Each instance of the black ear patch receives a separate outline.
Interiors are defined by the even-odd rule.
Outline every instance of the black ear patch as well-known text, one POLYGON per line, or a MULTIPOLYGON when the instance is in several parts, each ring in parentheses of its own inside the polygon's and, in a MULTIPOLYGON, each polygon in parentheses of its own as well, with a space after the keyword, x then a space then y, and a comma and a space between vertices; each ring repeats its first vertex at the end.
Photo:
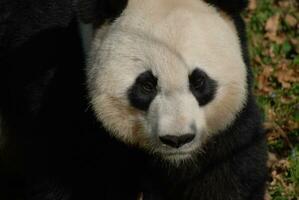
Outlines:
POLYGON ((138 76, 133 85, 128 91, 128 98, 132 106, 141 110, 147 111, 150 105, 150 104, 153 100, 157 94, 157 78, 153 75, 151 71, 146 71, 138 76))
POLYGON ((189 86, 190 90, 193 94, 197 100, 200 106, 203 106, 207 104, 211 101, 212 101, 217 91, 217 82, 209 77, 205 72, 197 68, 189 75, 189 86))
POLYGON ((246 8, 248 4, 248 0, 206 0, 204 1, 212 5, 213 5, 221 10, 222 10, 228 14, 233 15, 241 12, 246 8))
POLYGON ((108 20, 109 21, 113 20, 119 16, 126 7, 128 2, 128 0, 78 0, 77 5, 76 5, 79 17, 84 23, 91 23, 96 25, 100 25, 104 23, 104 22, 108 20))

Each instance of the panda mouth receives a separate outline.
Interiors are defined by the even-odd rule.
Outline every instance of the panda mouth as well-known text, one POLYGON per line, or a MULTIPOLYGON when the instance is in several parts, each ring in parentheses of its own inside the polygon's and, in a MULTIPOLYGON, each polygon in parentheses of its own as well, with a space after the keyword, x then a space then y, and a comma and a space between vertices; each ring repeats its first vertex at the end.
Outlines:
POLYGON ((171 148, 167 146, 160 147, 157 153, 158 153, 163 157, 167 159, 173 160, 171 159, 179 160, 188 158, 192 157, 192 156, 196 150, 197 149, 198 149, 196 145, 192 144, 194 145, 187 144, 189 145, 185 145, 179 148, 171 148))
POLYGON ((189 150, 188 151, 184 151, 168 152, 162 152, 163 157, 167 158, 168 159, 183 159, 191 157, 193 153, 193 151, 189 150))
POLYGON ((183 155, 187 155, 192 153, 192 151, 179 151, 177 152, 167 152, 163 153, 164 155, 169 156, 183 155))
POLYGON ((163 159, 172 163, 178 163, 176 164, 183 162, 181 161, 192 160, 192 156, 193 157, 191 152, 187 153, 188 152, 183 152, 181 153, 173 153, 163 154, 162 157, 163 159))

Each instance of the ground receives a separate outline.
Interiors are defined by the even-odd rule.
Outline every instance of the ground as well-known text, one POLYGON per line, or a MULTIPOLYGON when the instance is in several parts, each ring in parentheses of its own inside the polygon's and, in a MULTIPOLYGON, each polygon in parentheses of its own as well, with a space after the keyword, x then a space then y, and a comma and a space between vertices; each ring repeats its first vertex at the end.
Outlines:
POLYGON ((248 29, 248 35, 250 50, 251 62, 255 78, 254 90, 265 121, 264 126, 266 127, 270 159, 268 164, 269 168, 270 177, 268 185, 268 194, 266 199, 281 200, 299 200, 299 0, 251 0, 249 7, 244 14, 248 29))

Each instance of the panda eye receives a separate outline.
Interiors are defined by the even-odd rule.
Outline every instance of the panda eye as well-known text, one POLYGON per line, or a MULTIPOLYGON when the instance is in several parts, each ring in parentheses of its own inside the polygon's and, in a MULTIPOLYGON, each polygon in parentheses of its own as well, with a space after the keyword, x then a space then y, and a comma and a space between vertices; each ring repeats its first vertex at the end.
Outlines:
POLYGON ((194 96, 197 100, 200 106, 203 106, 212 101, 216 93, 217 87, 217 82, 211 78, 203 71, 198 68, 196 68, 189 76, 189 87, 194 96))
POLYGON ((142 73, 136 78, 136 79, 133 85, 129 88, 128 93, 128 98, 132 106, 141 110, 142 110, 146 111, 157 94, 157 78, 153 75, 151 71, 147 71, 142 73))
POLYGON ((196 78, 193 82, 192 84, 194 89, 197 90, 199 90, 203 89, 204 85, 205 87, 205 77, 203 76, 198 76, 200 77, 196 77, 196 78))
POLYGON ((153 82, 149 81, 146 81, 142 83, 141 87, 144 93, 148 94, 154 92, 156 89, 156 87, 153 82))
POLYGON ((197 71, 197 73, 192 73, 192 75, 188 78, 190 78, 190 82, 191 86, 194 90, 203 90, 205 86, 206 82, 206 77, 205 73, 201 72, 202 71, 197 71))

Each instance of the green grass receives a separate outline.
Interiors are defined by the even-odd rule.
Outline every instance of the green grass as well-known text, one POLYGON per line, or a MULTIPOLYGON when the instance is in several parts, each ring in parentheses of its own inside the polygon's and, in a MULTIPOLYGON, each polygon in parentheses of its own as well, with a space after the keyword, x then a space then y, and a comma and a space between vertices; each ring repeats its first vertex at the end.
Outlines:
POLYGON ((273 200, 299 200, 299 91, 299 3, 295 0, 257 0, 256 8, 246 11, 244 15, 246 20, 248 29, 249 49, 254 75, 256 81, 254 85, 255 93, 257 97, 257 101, 263 113, 265 124, 267 131, 269 151, 276 157, 269 167, 270 177, 268 191, 273 200))
POLYGON ((295 191, 296 191, 298 195, 299 193, 299 147, 298 147, 294 149, 292 154, 290 158, 291 165, 290 168, 290 178, 292 182, 293 182, 295 187, 295 191))

